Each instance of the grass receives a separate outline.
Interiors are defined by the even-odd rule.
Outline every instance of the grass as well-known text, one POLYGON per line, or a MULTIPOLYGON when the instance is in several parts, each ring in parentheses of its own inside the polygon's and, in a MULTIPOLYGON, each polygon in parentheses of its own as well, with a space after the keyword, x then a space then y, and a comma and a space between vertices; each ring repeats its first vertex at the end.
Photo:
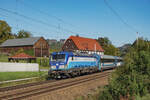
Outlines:
POLYGON ((46 75, 36 78, 28 80, 24 80, 20 81, 12 82, 0 84, 0 88, 5 87, 14 86, 24 84, 30 83, 37 82, 45 81, 47 76, 48 75, 46 75))
MULTIPOLYGON (((0 72, 0 81, 4 81, 13 80, 27 78, 35 77, 39 77, 39 78, 27 80, 15 82, 11 82, 2 84, 0 84, 0 87, 12 86, 16 85, 29 83, 34 82, 42 81, 46 80, 47 74, 49 72, 45 71, 43 72, 0 72)), ((0 62, 8 62, 8 56, 3 54, 0 54, 0 62)), ((39 64, 40 68, 41 69, 49 69, 49 66, 47 63, 48 66, 40 66, 39 64)), ((40 61, 39 57, 38 59, 38 63, 40 61)), ((46 59, 47 61, 49 60, 47 59, 46 59)))
POLYGON ((104 88, 104 86, 98 86, 100 87, 96 87, 98 88, 94 90, 94 91, 89 94, 82 96, 77 97, 75 100, 102 100, 100 99, 99 99, 99 95, 100 95, 104 88))
POLYGON ((138 96, 137 95, 136 100, 150 100, 150 94, 148 94, 142 97, 138 96))
POLYGON ((47 66, 45 67, 43 66, 39 66, 40 69, 48 69, 49 71, 50 67, 51 66, 47 66))
POLYGON ((0 62, 8 62, 8 56, 0 54, 0 62))
POLYGON ((45 71, 43 72, 0 72, 0 81, 4 81, 13 80, 25 78, 35 77, 39 77, 47 74, 49 72, 45 71))

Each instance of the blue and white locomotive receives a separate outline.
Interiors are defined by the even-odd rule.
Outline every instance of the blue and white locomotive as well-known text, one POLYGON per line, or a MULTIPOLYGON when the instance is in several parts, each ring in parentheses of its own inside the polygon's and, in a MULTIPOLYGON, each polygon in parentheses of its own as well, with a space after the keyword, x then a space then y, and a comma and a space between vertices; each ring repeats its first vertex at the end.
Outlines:
POLYGON ((49 73, 50 77, 57 78, 68 77, 72 77, 77 76, 83 74, 91 73, 101 71, 104 69, 108 69, 116 67, 121 65, 122 61, 122 58, 114 56, 103 55, 101 56, 97 54, 84 54, 80 53, 66 52, 55 52, 51 54, 50 59, 50 69, 48 75, 49 73))

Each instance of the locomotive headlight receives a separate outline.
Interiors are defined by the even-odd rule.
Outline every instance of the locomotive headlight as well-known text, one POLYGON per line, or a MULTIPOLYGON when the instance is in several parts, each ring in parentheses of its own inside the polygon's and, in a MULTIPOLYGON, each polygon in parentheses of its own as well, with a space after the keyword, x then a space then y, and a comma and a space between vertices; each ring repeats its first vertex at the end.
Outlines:
POLYGON ((62 69, 64 68, 64 65, 60 65, 59 68, 62 69))
POLYGON ((51 66, 52 69, 56 69, 56 66, 51 66))

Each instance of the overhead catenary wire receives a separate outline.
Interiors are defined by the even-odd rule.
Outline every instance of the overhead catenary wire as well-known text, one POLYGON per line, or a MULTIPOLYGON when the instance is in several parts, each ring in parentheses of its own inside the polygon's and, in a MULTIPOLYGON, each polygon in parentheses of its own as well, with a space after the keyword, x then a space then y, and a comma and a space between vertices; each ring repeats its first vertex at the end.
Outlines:
POLYGON ((114 16, 115 14, 118 18, 123 24, 134 32, 138 32, 139 31, 125 21, 117 12, 117 10, 116 12, 110 4, 109 4, 107 0, 104 0, 105 5, 114 13, 114 16))
MULTIPOLYGON (((9 13, 16 15, 28 20, 33 21, 37 23, 39 23, 49 27, 52 27, 58 29, 58 26, 50 24, 40 20, 30 17, 27 16, 14 11, 8 10, 9 9, 0 8, 0 10, 2 10, 9 13)), ((62 28, 61 26, 59 29, 65 31, 75 34, 77 34, 77 32, 74 32, 70 30, 62 28)))
MULTIPOLYGON (((37 12, 41 14, 43 14, 47 16, 55 19, 60 22, 58 25, 58 29, 60 26, 61 23, 74 27, 72 28, 76 27, 74 28, 79 29, 79 27, 75 25, 74 25, 71 23, 64 21, 63 19, 52 14, 47 13, 46 11, 42 11, 41 9, 37 8, 34 7, 29 4, 26 3, 20 0, 20 1, 17 2, 37 12)), ((76 33, 77 36, 77 34, 81 35, 85 35, 83 36, 87 35, 92 36, 87 33, 86 34, 80 33, 76 33)), ((98 33, 94 33, 92 32, 89 34, 96 34, 98 33)), ((59 29, 59 30, 60 30, 61 29, 59 29)))
MULTIPOLYGON (((23 18, 31 21, 34 22, 41 24, 42 24, 48 27, 52 27, 56 29, 58 29, 58 26, 50 24, 40 20, 30 17, 27 16, 14 11, 13 11, 3 8, 0 7, 0 11, 1 10, 5 12, 13 14, 23 18)), ((59 27, 59 31, 60 30, 71 33, 75 35, 80 34, 78 35, 83 35, 83 36, 87 35, 91 36, 88 34, 86 34, 75 32, 72 31, 61 27, 59 27)), ((71 34, 70 33, 70 35, 71 35, 71 34)))
MULTIPOLYGON (((41 33, 39 32, 33 31, 28 29, 28 30, 25 31, 27 31, 33 33, 37 33, 36 36, 40 36, 40 35, 42 32, 41 33), (37 35, 37 34, 38 34, 39 35, 37 35)), ((21 30, 24 30, 24 29, 19 26, 15 26, 14 24, 13 28, 19 30, 17 29, 21 30)), ((0 14, 0 16, 9 17, 9 16, 2 14, 0 14)), ((13 33, 11 34, 15 34, 17 33, 13 33)))
MULTIPOLYGON (((20 30, 24 28, 19 27, 20 25, 19 26, 16 26, 17 25, 13 26, 13 28, 18 29, 20 28, 20 30)), ((6 15, 4 13, 2 14, 2 13, 0 15, 4 17, 10 17, 9 15, 6 15)), ((32 31, 30 30, 31 33, 38 33, 38 34, 41 34, 42 33, 43 34, 43 32, 39 33, 39 32, 32 31)), ((54 34, 54 33, 61 33, 59 31, 55 31, 53 30, 53 32, 50 32, 50 33, 53 33, 54 34)), ((89 34, 83 34, 81 33, 79 35, 82 35, 84 36, 87 35, 90 36, 89 34)), ((50 30, 49 28, 44 27, 46 30, 50 30)), ((60 26, 58 27, 58 30, 61 30, 59 29, 60 28, 60 26)), ((78 33, 76 33, 74 35, 77 35, 78 33)), ((54 36, 55 37, 58 38, 58 36, 54 36)), ((20 21, 24 21, 25 22, 24 20, 20 20, 20 21)), ((65 32, 66 34, 68 33, 65 32)), ((14 11, 13 13, 15 13, 14 11)), ((14 14, 15 16, 16 14, 14 14)), ((31 21, 31 19, 29 19, 31 21)), ((27 29, 29 31, 29 29, 27 29)), ((1 11, 1 8, 0 8, 1 11)), ((34 24, 37 25, 37 24, 34 24)), ((8 12, 7 13, 8 13, 8 12)), ((18 15, 17 15, 18 16, 18 15)), ((12 18, 12 17, 11 17, 12 18)), ((21 17, 22 18, 22 17, 21 17)), ((45 33, 45 32, 44 33, 45 33)), ((49 33, 49 32, 48 32, 49 33)))
MULTIPOLYGON (((0 16, 4 17, 2 18, 7 18, 5 17, 9 18, 10 16, 3 13, 4 14, 0 13, 0 16)), ((13 28, 17 29, 19 29, 19 27, 19 26, 14 25, 13 28), (17 28, 17 27, 18 27, 18 28, 17 28)), ((29 23, 23 20, 20 20, 24 22, 25 23, 29 23)), ((47 30, 50 30, 46 27, 43 27, 47 30)), ((57 31, 51 30, 54 32, 59 32, 57 31)), ((11 18, 13 18, 12 15, 11 18)), ((32 24, 31 22, 30 25, 32 24)), ((36 25, 38 24, 33 24, 36 25)), ((21 31, 21 26, 20 29, 21 31)), ((23 29, 23 28, 22 27, 22 29, 23 29)))
POLYGON ((86 36, 84 35, 89 36, 91 36, 93 33, 91 35, 82 33, 74 32, 70 30, 66 29, 63 28, 59 26, 59 27, 55 25, 50 24, 40 20, 30 17, 27 16, 14 11, 13 11, 3 8, 0 7, 0 11, 1 10, 5 12, 13 14, 23 18, 31 21, 34 22, 41 24, 42 24, 48 27, 52 27, 58 30, 60 30, 64 31, 68 33, 68 32, 71 33, 73 34, 71 34, 70 35, 74 34, 75 35, 79 34, 77 35, 81 35, 86 36))
POLYGON ((20 0, 21 1, 17 1, 20 3, 27 7, 28 7, 34 10, 35 11, 36 11, 47 16, 55 19, 60 22, 68 25, 74 27, 79 28, 71 23, 65 21, 61 18, 54 15, 50 14, 45 11, 43 11, 40 9, 34 7, 29 4, 25 3, 24 2, 20 0))

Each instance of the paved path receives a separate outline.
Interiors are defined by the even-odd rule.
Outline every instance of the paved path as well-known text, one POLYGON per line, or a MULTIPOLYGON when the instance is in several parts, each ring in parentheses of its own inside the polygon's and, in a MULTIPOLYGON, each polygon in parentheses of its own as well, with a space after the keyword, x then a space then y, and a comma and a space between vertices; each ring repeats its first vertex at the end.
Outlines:
POLYGON ((22 79, 12 80, 4 81, 0 82, 0 84, 12 82, 22 81, 27 80, 38 78, 39 77, 34 77, 30 78, 26 78, 22 79))
POLYGON ((40 71, 48 71, 50 69, 40 69, 40 71))

